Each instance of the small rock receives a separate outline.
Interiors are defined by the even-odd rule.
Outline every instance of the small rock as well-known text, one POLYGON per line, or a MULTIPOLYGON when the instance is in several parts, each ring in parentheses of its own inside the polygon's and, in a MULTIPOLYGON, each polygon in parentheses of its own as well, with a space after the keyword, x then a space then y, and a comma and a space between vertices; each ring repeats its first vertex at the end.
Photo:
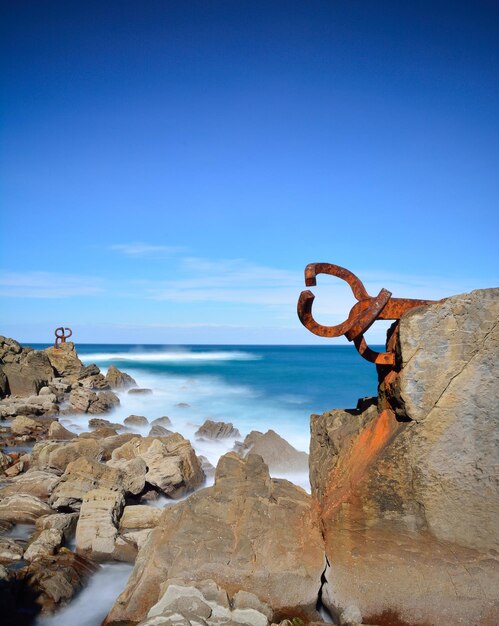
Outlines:
POLYGON ((115 366, 111 365, 109 368, 105 377, 107 381, 111 388, 116 389, 125 389, 136 385, 136 381, 132 377, 126 373, 121 371, 115 366))
POLYGON ((160 425, 164 427, 167 427, 172 425, 170 418, 167 416, 161 416, 151 421, 151 426, 158 425, 160 425))
POLYGON ((146 426, 149 424, 148 419, 144 416, 135 415, 131 415, 126 418, 125 417, 124 424, 126 424, 132 426, 146 426))
POLYGON ((22 559, 23 555, 23 547, 14 540, 10 538, 4 537, 0 537, 0 564, 8 564, 13 563, 22 559))
POLYGON ((217 439, 240 437, 240 433, 238 429, 234 428, 232 423, 218 422, 210 420, 206 420, 202 426, 196 431, 195 436, 196 438, 217 439))
POLYGON ((147 394, 151 394, 153 393, 152 389, 146 388, 132 388, 128 390, 128 394, 143 394, 143 395, 147 394))
POLYGON ((24 554, 24 559, 27 561, 32 561, 39 558, 53 555, 57 548, 61 546, 63 539, 63 532, 55 528, 51 528, 41 531, 37 538, 30 544, 24 554))
POLYGON ((53 421, 50 426, 47 435, 48 439, 59 440, 69 440, 75 438, 77 435, 73 433, 68 430, 61 424, 57 421, 53 421))
POLYGON ((151 437, 162 437, 167 436, 174 433, 162 426, 158 424, 155 424, 150 430, 148 436, 151 437))

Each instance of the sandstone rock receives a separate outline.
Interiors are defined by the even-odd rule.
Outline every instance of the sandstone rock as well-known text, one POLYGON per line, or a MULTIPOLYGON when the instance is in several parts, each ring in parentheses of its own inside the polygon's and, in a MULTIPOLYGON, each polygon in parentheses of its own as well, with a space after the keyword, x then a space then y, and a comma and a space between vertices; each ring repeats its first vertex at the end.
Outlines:
POLYGON ((169 435, 173 434, 173 432, 158 424, 155 424, 150 430, 148 436, 151 437, 165 437, 169 435))
POLYGON ((47 435, 48 439, 61 441, 62 440, 70 440, 78 436, 68 430, 61 424, 57 421, 53 421, 50 425, 47 435))
POLYGON ((65 539, 68 540, 73 534, 75 530, 78 517, 78 513, 56 513, 38 518, 35 525, 37 531, 41 532, 48 529, 55 529, 61 531, 63 534, 65 539))
POLYGON ((234 428, 232 423, 219 422, 215 422, 211 420, 206 420, 200 428, 195 432, 195 437, 199 439, 219 439, 235 437, 241 437, 238 429, 234 428))
POLYGON ((51 506, 58 509, 70 508, 76 510, 80 507, 80 503, 88 492, 98 488, 136 494, 140 493, 145 486, 146 464, 140 459, 134 459, 125 467, 118 468, 109 466, 87 458, 82 457, 70 463, 50 498, 51 506))
POLYGON ((280 472, 308 472, 308 454, 297 450, 275 432, 270 430, 258 437, 254 431, 253 443, 249 448, 251 453, 260 455, 268 466, 271 473, 280 472))
POLYGON ((34 541, 31 542, 24 554, 24 560, 29 561, 33 561, 36 559, 53 555, 57 548, 61 546, 63 539, 63 532, 55 528, 50 528, 41 531, 34 541))
POLYGON ((320 509, 329 563, 322 601, 339 614, 351 605, 357 606, 365 622, 375 623, 387 612, 400 621, 435 625, 461 623, 485 625, 499 623, 499 493, 497 477, 499 314, 499 290, 495 288, 449 298, 445 302, 415 309, 403 316, 400 322, 396 357, 402 371, 386 376, 380 388, 380 406, 389 401, 397 413, 363 405, 356 411, 336 411, 311 418, 311 491, 320 509))
POLYGON ((128 390, 128 394, 141 394, 145 395, 153 393, 152 389, 146 388, 132 388, 128 390))
POLYGON ((109 438, 118 435, 118 430, 110 427, 99 427, 89 432, 84 432, 79 434, 78 436, 83 439, 87 438, 99 440, 109 438))
POLYGON ((0 564, 10 564, 19 561, 23 558, 23 547, 13 539, 5 537, 0 537, 0 564))
POLYGON ((22 586, 19 590, 17 601, 25 602, 27 598, 36 597, 36 603, 41 609, 42 614, 51 614, 58 608, 66 605, 85 584, 91 575, 96 572, 99 566, 93 563, 81 555, 77 555, 62 547, 56 555, 36 559, 27 566, 16 572, 16 578, 22 586))
POLYGON ((200 485, 205 478, 199 461, 189 441, 177 433, 164 438, 136 437, 113 451, 111 460, 108 464, 115 467, 118 461, 133 459, 137 457, 142 458, 147 466, 147 472, 145 479, 149 484, 156 487, 172 498, 180 497, 200 485))
POLYGON ((99 488, 88 492, 83 499, 76 530, 76 550, 78 554, 82 554, 95 560, 105 560, 111 557, 115 548, 115 543, 118 533, 117 527, 124 505, 124 499, 121 493, 107 489, 99 488))
POLYGON ((126 389, 133 386, 137 385, 136 381, 132 377, 126 373, 121 371, 115 366, 111 365, 108 370, 106 375, 106 379, 110 387, 114 389, 126 389))
POLYGON ((57 349, 53 346, 44 350, 52 367, 55 371, 57 376, 76 381, 80 371, 84 366, 78 356, 73 342, 65 342, 60 344, 57 349))
POLYGON ((4 362, 1 366, 4 376, 7 378, 10 394, 16 396, 29 396, 33 394, 37 394, 40 389, 48 384, 54 376, 54 372, 47 356, 44 351, 29 350, 31 351, 18 353, 19 358, 10 362, 6 362, 4 357, 4 362))
POLYGON ((123 425, 119 423, 113 423, 108 420, 101 418, 91 418, 88 423, 89 428, 94 429, 108 428, 116 431, 117 430, 123 429, 123 425))
POLYGON ((203 472, 205 473, 205 476, 210 478, 214 477, 215 473, 215 468, 211 463, 206 457, 200 455, 198 458, 199 458, 203 472))
POLYGON ((140 530, 155 527, 158 523, 162 513, 162 509, 152 507, 145 505, 135 505, 131 506, 127 506, 124 508, 119 527, 121 532, 125 532, 133 530, 140 530))
POLYGON ((0 502, 0 520, 9 521, 15 523, 33 523, 39 517, 47 514, 51 512, 51 508, 44 502, 40 499, 34 496, 26 494, 17 494, 3 498, 0 502))
POLYGON ((12 457, 4 453, 0 450, 0 473, 5 471, 9 466, 13 464, 14 461, 12 457))
POLYGON ((149 424, 148 419, 144 416, 135 415, 131 415, 126 418, 125 417, 124 424, 125 424, 129 426, 146 426, 149 424))
POLYGON ((198 586, 182 584, 176 584, 172 581, 168 581, 164 584, 166 589, 158 602, 150 609, 146 620, 140 622, 141 626, 152 626, 156 624, 170 624, 171 626, 181 624, 203 624, 207 626, 224 625, 268 626, 267 616, 252 608, 237 608, 232 609, 227 597, 227 593, 218 587, 213 581, 209 580, 198 586))
POLYGON ((59 481, 60 477, 50 472, 30 469, 29 471, 9 480, 9 482, 0 488, 0 497, 4 498, 10 496, 17 494, 22 494, 34 496, 42 500, 47 501, 53 490, 59 481))
POLYGON ((119 398, 111 391, 101 391, 97 392, 84 387, 77 387, 70 392, 69 401, 74 410, 82 413, 99 414, 108 412, 116 406, 120 404, 119 398))
POLYGON ((163 595, 162 582, 173 578, 190 582, 212 579, 232 595, 242 590, 252 593, 275 610, 314 616, 321 576, 325 565, 322 538, 311 511, 311 498, 301 489, 284 480, 270 478, 267 468, 260 457, 253 455, 244 460, 232 453, 220 458, 214 486, 197 492, 176 505, 165 508, 159 523, 138 555, 135 568, 124 591, 118 599, 107 619, 109 624, 143 619, 163 595))
POLYGON ((161 416, 151 421, 150 425, 152 426, 159 425, 166 428, 167 427, 172 425, 170 418, 167 416, 161 416))
POLYGON ((44 430, 46 431, 50 424, 45 423, 41 423, 37 420, 26 416, 18 416, 11 422, 11 430, 14 435, 33 435, 41 432, 44 430))
POLYGON ((104 447, 101 442, 91 438, 78 438, 67 443, 46 441, 37 443, 33 448, 31 459, 31 463, 33 468, 53 471, 57 473, 62 474, 66 469, 68 464, 83 457, 87 459, 100 460, 104 454, 104 447))

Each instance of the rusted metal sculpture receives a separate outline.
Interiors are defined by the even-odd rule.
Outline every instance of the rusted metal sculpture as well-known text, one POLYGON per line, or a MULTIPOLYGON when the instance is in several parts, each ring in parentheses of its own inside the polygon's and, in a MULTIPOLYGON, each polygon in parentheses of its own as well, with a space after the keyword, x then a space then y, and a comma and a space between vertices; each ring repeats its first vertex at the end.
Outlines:
POLYGON ((56 338, 55 341, 54 346, 56 349, 59 347, 59 343, 65 343, 68 338, 72 336, 72 332, 71 328, 65 327, 67 328, 61 327, 60 327, 56 329, 54 333, 56 338), (69 331, 69 334, 65 335, 65 331, 69 331))
POLYGON ((342 267, 327 263, 311 263, 305 267, 305 285, 315 287, 317 274, 325 274, 335 276, 346 281, 351 288, 354 296, 358 302, 353 306, 346 321, 334 326, 325 326, 316 322, 312 314, 312 307, 315 296, 309 289, 301 292, 297 307, 299 319, 306 328, 316 335, 326 337, 337 337, 344 335, 349 341, 353 341, 359 353, 366 359, 379 365, 394 365, 395 359, 393 349, 380 353, 369 348, 363 335, 377 319, 390 320, 398 320, 407 311, 415 307, 431 304, 436 301, 410 299, 392 298, 392 293, 384 288, 374 297, 369 295, 360 279, 350 271, 342 267))

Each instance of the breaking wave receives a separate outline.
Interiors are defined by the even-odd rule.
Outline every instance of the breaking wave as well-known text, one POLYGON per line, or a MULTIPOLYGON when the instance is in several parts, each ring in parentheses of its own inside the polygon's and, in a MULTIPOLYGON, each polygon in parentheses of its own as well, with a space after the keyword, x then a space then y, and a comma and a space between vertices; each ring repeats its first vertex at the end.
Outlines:
POLYGON ((111 361, 146 363, 173 363, 184 364, 203 362, 209 363, 211 361, 248 361, 259 360, 261 356, 240 351, 217 351, 195 352, 183 351, 136 352, 119 352, 99 353, 81 354, 82 358, 87 362, 113 362, 111 361))

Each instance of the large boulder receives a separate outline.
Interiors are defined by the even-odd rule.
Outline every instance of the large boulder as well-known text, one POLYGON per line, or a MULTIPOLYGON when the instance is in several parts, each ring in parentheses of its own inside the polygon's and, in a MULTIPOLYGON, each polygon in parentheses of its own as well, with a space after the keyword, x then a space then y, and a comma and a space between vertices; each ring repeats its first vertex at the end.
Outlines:
POLYGON ((30 470, 5 482, 0 489, 0 497, 2 498, 13 495, 20 494, 25 494, 37 497, 42 500, 47 501, 53 490, 59 481, 60 477, 50 472, 33 469, 30 470))
POLYGON ((44 351, 22 349, 21 353, 16 353, 11 361, 6 362, 4 353, 3 363, 0 366, 7 381, 10 394, 14 396, 30 396, 36 394, 54 378, 54 371, 47 356, 44 351))
POLYGON ((137 386, 136 382, 131 376, 126 373, 121 371, 115 366, 111 365, 108 370, 105 377, 107 382, 112 389, 125 389, 137 386))
POLYGON ((31 461, 31 467, 37 469, 51 471, 61 474, 66 470, 68 464, 79 459, 83 458, 95 460, 101 460, 105 454, 103 442, 97 440, 92 438, 86 438, 82 437, 66 442, 44 441, 36 443, 32 450, 31 461))
POLYGON ((77 553, 98 561, 107 560, 112 556, 115 547, 115 543, 118 533, 118 524, 125 502, 121 492, 104 488, 98 488, 90 491, 84 496, 76 529, 76 549, 77 553))
POLYGON ((73 389, 69 396, 69 402, 73 410, 77 412, 95 414, 100 414, 108 412, 120 404, 119 398, 111 391, 94 391, 90 388, 80 386, 73 389))
POLYGON ((273 430, 270 430, 263 434, 258 433, 254 431, 245 439, 245 443, 247 450, 254 454, 260 455, 268 466, 271 473, 289 473, 308 472, 309 466, 309 461, 308 454, 297 450, 273 430))
POLYGON ((62 477, 52 493, 50 501, 52 507, 65 510, 69 508, 75 510, 79 509, 82 501, 88 492, 97 488, 137 495, 143 490, 145 483, 146 465, 142 459, 133 459, 125 466, 118 468, 107 465, 85 457, 80 458, 69 463, 62 477))
POLYGON ((53 369, 54 369, 58 377, 62 377, 72 382, 77 380, 79 372, 84 366, 84 365, 77 355, 74 343, 72 342, 62 342, 56 349, 54 345, 44 351, 47 356, 53 369))
POLYGON ((329 564, 322 599, 336 613, 353 606, 367 623, 378 623, 389 614, 398 623, 423 623, 429 626, 458 623, 488 626, 499 623, 499 486, 497 470, 499 385, 499 288, 473 292, 409 312, 400 320, 396 358, 401 373, 380 371, 382 381, 378 401, 362 402, 356 410, 338 411, 312 416, 310 461, 312 492, 320 512, 329 564))
POLYGON ((261 458, 253 454, 244 460, 232 452, 220 459, 214 486, 197 492, 178 504, 164 509, 161 519, 138 555, 135 567, 125 590, 117 600, 107 620, 108 624, 140 622, 165 593, 164 581, 171 579, 190 582, 212 579, 232 596, 241 590, 251 593, 279 614, 313 617, 325 564, 322 536, 311 509, 311 498, 300 488, 284 480, 270 478, 268 469, 261 458))
POLYGON ((116 467, 123 467, 122 463, 138 458, 142 459, 147 467, 145 479, 148 483, 170 497, 175 498, 181 497, 202 484, 205 478, 199 459, 196 455, 189 441, 177 433, 165 437, 135 437, 120 447, 114 450, 108 465, 116 467))
POLYGON ((42 500, 32 495, 20 493, 15 494, 4 498, 0 501, 0 521, 5 521, 17 524, 22 523, 34 523, 36 519, 44 515, 51 513, 52 509, 42 500))

